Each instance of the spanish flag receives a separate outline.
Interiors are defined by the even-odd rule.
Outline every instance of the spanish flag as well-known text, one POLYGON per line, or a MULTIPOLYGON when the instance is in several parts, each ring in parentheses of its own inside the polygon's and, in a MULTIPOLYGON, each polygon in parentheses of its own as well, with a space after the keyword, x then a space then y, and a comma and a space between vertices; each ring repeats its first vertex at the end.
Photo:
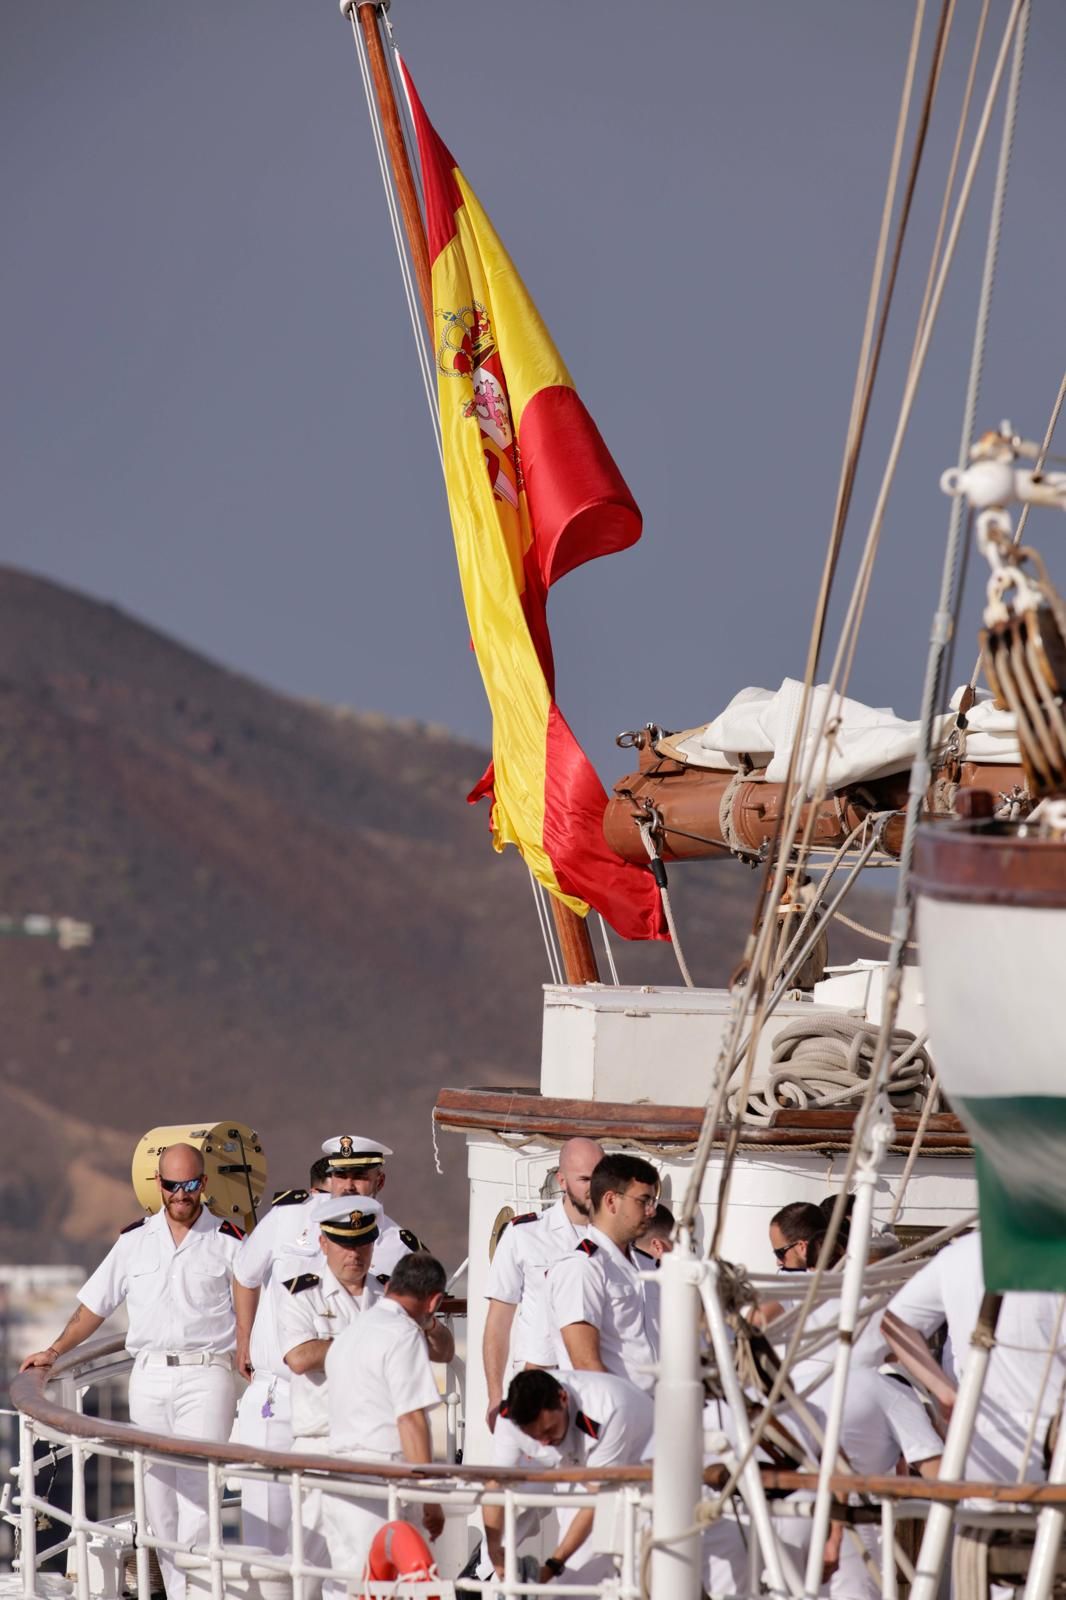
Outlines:
POLYGON ((447 492, 470 634, 493 716, 493 762, 469 799, 490 798, 494 847, 515 844, 537 880, 582 916, 593 906, 626 939, 664 938, 658 891, 647 869, 623 862, 607 845, 601 832, 607 794, 556 704, 553 659, 546 612, 548 590, 555 581, 591 558, 625 549, 641 536, 641 515, 502 244, 457 165, 428 120, 405 68, 420 155, 432 282, 435 356, 447 492))

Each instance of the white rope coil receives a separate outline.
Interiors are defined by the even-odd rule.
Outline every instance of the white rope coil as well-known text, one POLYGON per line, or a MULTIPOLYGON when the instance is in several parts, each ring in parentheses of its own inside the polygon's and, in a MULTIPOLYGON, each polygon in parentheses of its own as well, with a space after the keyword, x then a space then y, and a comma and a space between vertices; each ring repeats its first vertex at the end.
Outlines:
MULTIPOLYGON (((866 1092, 875 1061, 878 1029, 865 1019, 844 1011, 811 1018, 796 1018, 775 1035, 770 1072, 741 1105, 739 1093, 730 1099, 729 1110, 734 1117, 742 1116, 746 1122, 769 1123, 781 1109, 820 1109, 858 1104, 866 1092)), ((885 1087, 895 1110, 919 1111, 934 1071, 922 1039, 899 1027, 890 1034, 889 1048, 891 1059, 885 1087)))

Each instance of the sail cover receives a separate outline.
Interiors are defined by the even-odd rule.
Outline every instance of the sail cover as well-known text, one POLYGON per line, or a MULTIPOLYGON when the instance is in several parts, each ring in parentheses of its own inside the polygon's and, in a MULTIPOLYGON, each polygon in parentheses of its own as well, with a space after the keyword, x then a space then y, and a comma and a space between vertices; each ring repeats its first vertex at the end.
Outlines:
POLYGON ((624 862, 603 840, 606 792, 556 704, 554 663, 547 621, 547 590, 562 576, 593 557, 623 550, 640 538, 641 515, 503 246, 454 160, 434 130, 404 69, 418 139, 432 276, 435 353, 446 485, 471 639, 493 715, 493 762, 469 799, 490 798, 494 846, 515 845, 538 881, 582 916, 593 906, 627 939, 665 937, 658 894, 648 869, 624 862))

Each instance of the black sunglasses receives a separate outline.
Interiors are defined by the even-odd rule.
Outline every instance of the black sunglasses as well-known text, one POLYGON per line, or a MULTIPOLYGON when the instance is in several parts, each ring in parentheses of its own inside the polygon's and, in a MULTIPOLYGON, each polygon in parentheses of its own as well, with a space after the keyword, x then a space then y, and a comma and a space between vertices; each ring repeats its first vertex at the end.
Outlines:
POLYGON ((203 1177, 185 1180, 168 1180, 160 1177, 159 1181, 162 1188, 169 1193, 177 1191, 192 1195, 203 1183, 203 1177))
POLYGON ((784 1245, 780 1247, 772 1247, 774 1255, 779 1262, 783 1262, 788 1252, 794 1247, 795 1241, 793 1243, 784 1245))

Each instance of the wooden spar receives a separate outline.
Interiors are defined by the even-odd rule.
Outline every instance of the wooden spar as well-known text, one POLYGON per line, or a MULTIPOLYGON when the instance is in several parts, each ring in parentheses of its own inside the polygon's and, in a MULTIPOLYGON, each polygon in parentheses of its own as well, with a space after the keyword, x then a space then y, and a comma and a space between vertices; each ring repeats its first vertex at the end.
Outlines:
POLYGON ((424 316, 432 343, 433 329, 431 279, 427 240, 409 157, 379 29, 378 6, 370 0, 353 0, 366 47, 371 75, 382 123, 384 135, 424 316))
MULTIPOLYGON (((380 32, 376 0, 352 0, 349 15, 354 8, 364 39, 390 163, 422 307, 432 346, 434 334, 430 265, 425 227, 380 32)), ((551 903, 567 984, 580 985, 601 981, 587 922, 552 895, 551 903)))

